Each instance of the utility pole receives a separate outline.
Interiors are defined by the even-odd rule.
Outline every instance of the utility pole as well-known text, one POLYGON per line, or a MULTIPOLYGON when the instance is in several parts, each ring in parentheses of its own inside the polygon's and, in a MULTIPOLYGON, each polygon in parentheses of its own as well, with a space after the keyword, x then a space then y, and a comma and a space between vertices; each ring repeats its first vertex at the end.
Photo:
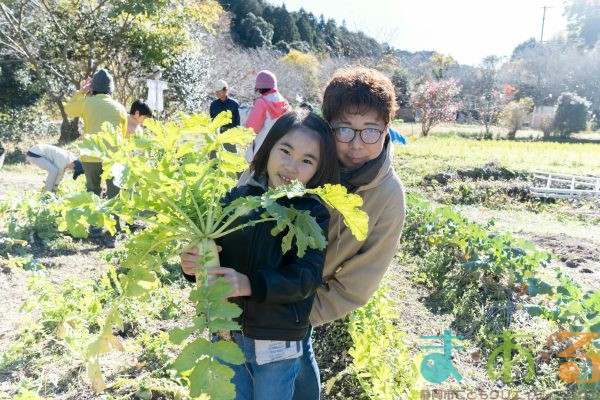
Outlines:
POLYGON ((549 8, 553 8, 548 6, 543 6, 543 16, 541 28, 540 44, 543 44, 543 39, 544 29, 546 10, 549 8))

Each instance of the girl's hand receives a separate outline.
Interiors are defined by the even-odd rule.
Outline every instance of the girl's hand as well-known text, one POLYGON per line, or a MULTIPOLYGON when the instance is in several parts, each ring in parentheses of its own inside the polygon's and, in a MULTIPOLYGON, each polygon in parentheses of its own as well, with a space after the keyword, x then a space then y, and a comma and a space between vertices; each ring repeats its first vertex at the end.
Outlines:
MULTIPOLYGON (((202 264, 199 264, 200 257, 199 252, 199 247, 197 246, 192 247, 185 253, 180 254, 180 260, 183 272, 187 275, 196 275, 196 273, 204 267, 202 264)), ((219 252, 223 249, 219 246, 216 247, 219 252)), ((209 279, 211 278, 209 275, 209 279)))
POLYGON ((238 272, 231 268, 217 267, 215 268, 210 268, 206 271, 209 276, 209 282, 219 277, 223 277, 228 280, 229 284, 233 286, 233 290, 228 296, 228 298, 234 297, 245 296, 251 296, 251 289, 250 282, 247 276, 238 272))
POLYGON ((204 266, 197 264, 200 259, 198 246, 194 246, 185 253, 180 254, 180 260, 183 272, 187 275, 195 275, 204 266))

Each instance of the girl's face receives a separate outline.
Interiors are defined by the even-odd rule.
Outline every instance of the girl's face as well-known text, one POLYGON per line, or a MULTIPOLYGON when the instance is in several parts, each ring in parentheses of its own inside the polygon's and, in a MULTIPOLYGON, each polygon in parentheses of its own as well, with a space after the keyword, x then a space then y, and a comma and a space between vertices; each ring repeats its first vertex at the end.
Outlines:
POLYGON ((267 171, 269 187, 277 187, 283 184, 289 184, 292 180, 297 180, 306 185, 315 174, 320 162, 320 141, 312 134, 305 131, 296 129, 289 132, 276 142, 269 154, 269 158, 267 164, 267 171))

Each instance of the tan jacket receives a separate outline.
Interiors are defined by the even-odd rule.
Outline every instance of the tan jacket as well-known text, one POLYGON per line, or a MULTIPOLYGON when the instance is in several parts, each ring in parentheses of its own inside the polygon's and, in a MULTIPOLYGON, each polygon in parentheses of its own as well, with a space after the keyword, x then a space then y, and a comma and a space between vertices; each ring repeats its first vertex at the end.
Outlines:
POLYGON ((343 317, 366 303, 376 290, 396 252, 405 218, 406 211, 404 189, 391 164, 393 156, 393 147, 390 143, 388 147, 388 160, 371 183, 358 188, 356 193, 363 198, 363 210, 369 215, 369 225, 367 239, 361 243, 356 240, 340 219, 340 215, 336 211, 331 212, 328 237, 328 244, 323 274, 324 282, 317 291, 310 318, 311 325, 317 326, 343 317))

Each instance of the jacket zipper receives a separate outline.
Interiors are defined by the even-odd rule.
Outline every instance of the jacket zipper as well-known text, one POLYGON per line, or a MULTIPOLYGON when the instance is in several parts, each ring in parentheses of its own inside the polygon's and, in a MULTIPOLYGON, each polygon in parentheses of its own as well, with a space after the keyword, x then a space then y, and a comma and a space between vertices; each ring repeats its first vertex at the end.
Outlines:
POLYGON ((296 305, 292 303, 292 307, 294 311, 296 319, 295 322, 297 324, 299 324, 300 320, 299 322, 299 317, 296 307, 296 305))

